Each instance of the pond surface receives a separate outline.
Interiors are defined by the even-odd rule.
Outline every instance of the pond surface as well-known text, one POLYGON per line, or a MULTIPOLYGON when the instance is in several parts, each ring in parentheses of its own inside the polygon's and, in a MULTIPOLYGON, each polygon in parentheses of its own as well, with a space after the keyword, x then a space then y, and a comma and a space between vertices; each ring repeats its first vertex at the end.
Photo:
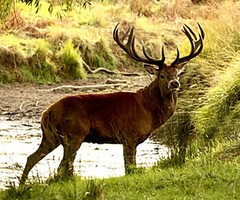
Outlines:
MULTIPOLYGON (((21 175, 26 162, 27 157, 37 149, 41 141, 41 133, 40 124, 30 119, 20 120, 11 120, 6 117, 0 117, 0 189, 4 188, 11 183, 19 184, 18 179, 21 175)), ((123 153, 122 145, 101 144, 83 143, 77 154, 74 165, 76 174, 85 177, 96 177, 101 178, 121 176, 125 174, 124 170, 123 153)), ((145 167, 154 165, 160 159, 168 156, 168 149, 165 147, 155 143, 151 140, 147 140, 137 147, 137 166, 141 166, 145 167)), ((61 146, 48 155, 33 168, 29 174, 29 180, 40 177, 40 180, 44 180, 55 173, 62 158, 63 150, 61 146)))

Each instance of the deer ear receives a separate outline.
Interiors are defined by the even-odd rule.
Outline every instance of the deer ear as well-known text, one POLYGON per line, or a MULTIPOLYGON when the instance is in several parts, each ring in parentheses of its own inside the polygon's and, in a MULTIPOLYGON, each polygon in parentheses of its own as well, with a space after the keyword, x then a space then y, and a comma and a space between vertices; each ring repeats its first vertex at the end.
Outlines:
POLYGON ((144 67, 147 72, 151 75, 157 74, 156 73, 158 70, 152 65, 148 64, 144 64, 144 67))

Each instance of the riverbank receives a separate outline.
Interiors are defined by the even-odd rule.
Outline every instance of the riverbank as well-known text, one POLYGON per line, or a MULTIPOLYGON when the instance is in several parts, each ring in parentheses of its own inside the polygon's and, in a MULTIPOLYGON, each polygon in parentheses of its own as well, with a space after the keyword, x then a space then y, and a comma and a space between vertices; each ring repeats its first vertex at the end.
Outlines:
POLYGON ((167 200, 174 199, 178 200, 185 199, 204 199, 208 200, 213 199, 222 199, 231 200, 240 198, 240 183, 239 158, 231 158, 229 152, 221 151, 223 154, 216 154, 210 153, 192 161, 181 167, 175 167, 161 168, 157 167, 145 169, 139 169, 135 174, 121 177, 102 179, 85 179, 80 177, 76 177, 67 181, 58 180, 58 181, 51 180, 43 183, 35 182, 19 188, 13 185, 7 190, 0 192, 0 199, 4 200, 9 199, 29 199, 33 200, 38 199, 44 199, 48 200, 53 199, 63 199, 67 200, 78 199, 103 199, 108 200, 113 199, 122 200, 126 199, 131 200, 160 200, 167 200))

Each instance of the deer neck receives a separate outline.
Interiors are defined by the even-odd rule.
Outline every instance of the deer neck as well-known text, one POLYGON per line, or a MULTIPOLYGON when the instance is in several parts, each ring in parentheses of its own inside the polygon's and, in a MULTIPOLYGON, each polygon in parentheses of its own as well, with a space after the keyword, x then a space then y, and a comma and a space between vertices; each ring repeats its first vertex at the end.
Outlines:
POLYGON ((167 121, 173 114, 176 108, 177 98, 177 92, 175 91, 168 90, 168 92, 163 93, 159 87, 158 81, 156 78, 151 84, 140 90, 139 89, 139 93, 141 93, 144 106, 147 111, 151 113, 153 121, 154 127, 157 128, 167 121))

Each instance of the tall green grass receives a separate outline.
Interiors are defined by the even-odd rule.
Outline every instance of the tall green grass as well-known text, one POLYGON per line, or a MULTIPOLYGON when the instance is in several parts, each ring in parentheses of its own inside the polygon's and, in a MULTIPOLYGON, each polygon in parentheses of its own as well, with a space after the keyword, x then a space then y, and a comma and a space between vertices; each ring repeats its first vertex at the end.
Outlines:
POLYGON ((79 199, 99 199, 103 195, 103 191, 104 185, 102 180, 96 180, 98 179, 93 180, 89 179, 90 180, 82 180, 76 177, 69 180, 60 180, 49 183, 42 184, 36 182, 29 185, 23 185, 18 187, 13 184, 9 186, 9 188, 5 192, 1 192, 0 195, 1 200, 10 200, 19 199, 23 200, 32 199, 64 199, 68 200, 79 199))
POLYGON ((208 140, 217 139, 238 139, 240 134, 239 130, 240 116, 240 69, 240 56, 238 56, 235 61, 232 61, 219 77, 218 84, 207 92, 205 96, 205 101, 201 104, 197 110, 198 114, 195 117, 195 122, 196 132, 203 137, 208 140))
MULTIPOLYGON (((239 41, 240 35, 240 19, 237 11, 240 7, 240 5, 236 4, 231 1, 216 2, 191 8, 197 12, 188 13, 195 19, 195 22, 191 20, 187 24, 197 31, 196 27, 193 23, 199 22, 204 30, 206 36, 204 42, 204 49, 198 57, 192 60, 187 64, 186 69, 181 78, 181 90, 179 94, 179 98, 177 112, 163 127, 159 129, 159 140, 171 148, 177 157, 180 152, 180 147, 182 143, 180 135, 184 135, 188 146, 185 151, 189 153, 185 154, 190 157, 198 154, 199 148, 203 150, 206 144, 202 141, 204 137, 210 139, 216 138, 218 142, 222 141, 227 138, 233 140, 237 140, 239 136, 238 126, 239 122, 239 107, 238 103, 239 99, 238 90, 239 81, 237 77, 239 76, 239 53, 240 45, 239 41), (187 113, 191 117, 187 118, 179 113, 187 113), (183 123, 189 127, 183 132, 183 123), (221 74, 230 74, 228 77, 221 74)), ((180 55, 188 55, 190 47, 189 43, 182 33, 182 41, 179 42, 180 55)), ((175 9, 175 18, 183 14, 180 9, 175 9)))

